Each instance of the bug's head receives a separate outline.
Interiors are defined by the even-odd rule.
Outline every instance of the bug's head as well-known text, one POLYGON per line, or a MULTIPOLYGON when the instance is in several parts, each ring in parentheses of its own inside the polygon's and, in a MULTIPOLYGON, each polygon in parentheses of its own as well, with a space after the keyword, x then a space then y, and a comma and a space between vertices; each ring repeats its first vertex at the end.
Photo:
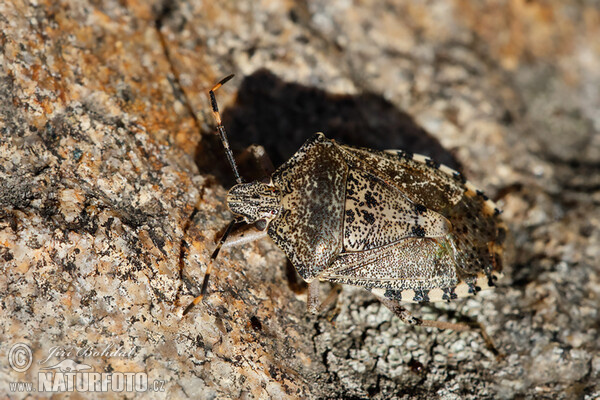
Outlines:
POLYGON ((263 219, 267 224, 279 214, 281 207, 281 195, 278 189, 271 185, 259 182, 246 183, 238 184, 230 189, 227 196, 227 204, 230 210, 235 214, 242 216, 247 223, 254 223, 263 219))

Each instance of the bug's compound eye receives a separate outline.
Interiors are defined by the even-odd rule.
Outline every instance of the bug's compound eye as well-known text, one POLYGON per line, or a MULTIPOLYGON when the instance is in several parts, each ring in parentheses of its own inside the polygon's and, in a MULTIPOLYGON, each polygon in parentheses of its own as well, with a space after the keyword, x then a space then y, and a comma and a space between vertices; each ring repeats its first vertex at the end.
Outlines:
POLYGON ((259 219, 255 224, 255 226, 258 230, 263 231, 266 229, 267 225, 267 221, 264 219, 259 219))

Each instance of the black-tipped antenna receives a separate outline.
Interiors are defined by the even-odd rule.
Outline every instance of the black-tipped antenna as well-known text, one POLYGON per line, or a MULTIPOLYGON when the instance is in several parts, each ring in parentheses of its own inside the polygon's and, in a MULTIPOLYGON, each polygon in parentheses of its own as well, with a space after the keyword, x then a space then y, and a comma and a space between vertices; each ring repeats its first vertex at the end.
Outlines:
MULTIPOLYGON (((235 76, 231 74, 220 81, 209 91, 209 95, 213 112, 217 125, 217 129, 219 133, 221 141, 225 151, 227 159, 234 173, 237 184, 244 183, 238 171, 232 152, 230 148, 225 129, 222 123, 216 99, 214 92, 235 76)), ((212 269, 213 263, 219 253, 222 246, 231 232, 234 225, 242 220, 235 219, 231 221, 213 253, 207 266, 199 296, 196 297, 186 308, 183 312, 183 317, 196 305, 201 302, 207 290, 209 280, 212 269)))
POLYGON ((216 99, 214 92, 227 82, 235 76, 232 74, 223 79, 212 88, 209 92, 210 99, 213 113, 215 119, 217 123, 217 129, 219 133, 221 141, 225 151, 227 159, 233 171, 237 183, 243 183, 243 180, 240 175, 237 168, 232 152, 230 148, 225 129, 222 123, 216 99))

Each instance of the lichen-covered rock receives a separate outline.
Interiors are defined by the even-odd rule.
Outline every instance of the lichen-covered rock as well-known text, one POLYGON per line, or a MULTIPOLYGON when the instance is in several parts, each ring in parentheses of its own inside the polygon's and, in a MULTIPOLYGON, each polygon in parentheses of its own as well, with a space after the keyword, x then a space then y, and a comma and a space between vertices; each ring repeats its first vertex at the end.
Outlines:
MULTIPOLYGON (((138 393, 139 397, 161 398, 593 398, 599 396, 600 206, 600 38, 600 10, 594 1, 568 5, 559 2, 437 1, 432 3, 360 1, 252 2, 213 3, 197 0, 169 2, 5 2, 0 3, 0 308, 0 391, 16 399, 28 395, 10 384, 33 381, 36 389, 43 370, 69 358, 95 372, 143 373, 163 391, 138 393), (410 308, 420 317, 444 319, 468 317, 484 324, 501 355, 496 357, 477 332, 446 332, 405 326, 367 292, 346 287, 338 299, 339 314, 335 320, 306 314, 305 295, 282 252, 268 239, 220 252, 205 300, 184 318, 181 313, 197 293, 216 240, 232 216, 223 204, 227 188, 233 180, 215 135, 206 90, 229 72, 238 76, 217 93, 235 153, 252 143, 264 145, 276 166, 286 159, 316 130, 344 143, 381 149, 400 148, 425 154, 456 168, 498 200, 513 235, 514 249, 499 288, 476 298, 441 305, 410 308), (30 346, 33 364, 23 372, 14 365, 18 342, 30 346)), ((251 163, 243 163, 243 175, 255 177, 251 163)), ((93 395, 115 397, 113 391, 93 395)))

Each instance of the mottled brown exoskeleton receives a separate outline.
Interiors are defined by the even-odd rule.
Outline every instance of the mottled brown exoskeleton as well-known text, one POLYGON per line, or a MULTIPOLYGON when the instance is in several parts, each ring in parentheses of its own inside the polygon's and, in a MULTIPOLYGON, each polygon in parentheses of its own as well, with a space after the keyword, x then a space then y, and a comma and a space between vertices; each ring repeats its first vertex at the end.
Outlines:
MULTIPOLYGON (((254 182, 243 184, 231 153, 213 92, 232 77, 228 76, 211 90, 210 95, 217 126, 228 158, 238 182, 227 194, 227 206, 238 217, 230 224, 213 255, 213 260, 222 245, 234 245, 268 235, 285 253, 300 275, 309 285, 307 305, 311 312, 319 309, 319 281, 327 281, 364 287, 376 296, 405 323, 460 330, 468 328, 466 324, 424 320, 413 317, 400 303, 446 301, 475 294, 479 290, 493 286, 501 271, 502 246, 506 232, 495 205, 459 173, 426 157, 398 150, 380 151, 341 145, 319 133, 308 139, 296 153, 273 173, 268 183, 254 182), (235 220, 257 226, 253 235, 226 241, 235 220)), ((186 310, 199 301, 205 291, 210 271, 207 271, 200 296, 186 310)))

